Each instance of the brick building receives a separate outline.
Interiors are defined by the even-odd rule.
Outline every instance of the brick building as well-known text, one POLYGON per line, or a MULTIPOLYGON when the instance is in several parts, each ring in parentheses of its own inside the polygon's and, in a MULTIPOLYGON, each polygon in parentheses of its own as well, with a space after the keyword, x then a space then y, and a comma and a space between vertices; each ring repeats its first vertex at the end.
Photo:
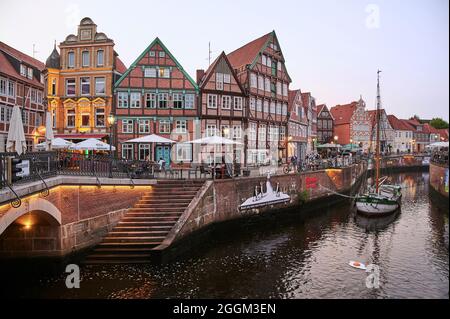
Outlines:
POLYGON ((303 104, 302 99, 302 94, 300 89, 298 90, 289 90, 289 104, 288 137, 288 156, 290 157, 296 155, 299 160, 304 160, 306 154, 308 139, 308 120, 307 113, 303 104))
MULTIPOLYGON (((238 79, 226 55, 223 51, 206 71, 200 70, 197 71, 197 82, 200 88, 199 109, 201 120, 201 131, 203 136, 212 136, 216 135, 225 137, 243 143, 243 147, 227 146, 227 153, 232 155, 233 159, 238 163, 245 164, 246 139, 244 137, 247 126, 246 116, 247 114, 247 108, 245 91, 238 79)), ((196 161, 214 162, 209 153, 196 161)), ((223 150, 216 150, 216 154, 223 150)), ((220 145, 215 148, 221 148, 220 145)))
POLYGON ((9 123, 12 113, 12 109, 16 104, 20 107, 28 151, 32 151, 35 144, 39 143, 44 140, 45 131, 38 130, 39 127, 45 125, 44 87, 44 79, 42 75, 45 64, 13 48, 0 41, 0 152, 6 151, 6 143, 9 127, 9 123))
POLYGON ((199 91, 198 85, 187 73, 176 59, 159 38, 156 38, 139 56, 115 84, 115 102, 114 111, 118 120, 117 127, 117 133, 119 157, 143 160, 148 156, 155 159, 164 158, 167 166, 174 162, 190 163, 193 159, 192 144, 176 144, 173 148, 167 144, 152 144, 144 143, 140 144, 126 143, 127 140, 152 134, 156 134, 177 141, 187 141, 200 137, 199 122, 197 106, 199 91))
POLYGON ((319 144, 329 143, 333 141, 334 123, 334 119, 328 108, 325 104, 317 105, 317 140, 319 144))
POLYGON ((285 160, 287 156, 287 140, 286 136, 288 116, 288 90, 291 79, 288 74, 285 64, 285 60, 276 35, 275 30, 251 42, 232 52, 227 56, 237 75, 239 82, 246 91, 248 107, 247 117, 248 121, 247 140, 247 164, 277 163, 280 159, 285 160))
POLYGON ((53 117, 55 137, 61 137, 76 142, 88 138, 108 138, 109 130, 106 120, 111 111, 113 96, 113 84, 126 69, 114 49, 114 42, 101 32, 97 32, 97 25, 89 18, 83 18, 80 23, 77 35, 68 35, 64 41, 59 44, 60 52, 57 51, 56 46, 46 62, 45 76, 46 80, 46 92, 48 103, 48 107, 53 117))

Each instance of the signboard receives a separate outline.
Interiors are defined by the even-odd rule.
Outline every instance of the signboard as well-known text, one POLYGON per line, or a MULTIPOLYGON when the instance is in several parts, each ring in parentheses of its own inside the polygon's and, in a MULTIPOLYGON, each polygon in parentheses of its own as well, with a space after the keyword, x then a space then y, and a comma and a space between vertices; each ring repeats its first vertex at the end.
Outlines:
POLYGON ((22 170, 23 171, 18 173, 15 175, 23 177, 31 175, 30 174, 30 161, 28 160, 22 160, 22 162, 21 163, 16 165, 17 168, 21 168, 22 170))

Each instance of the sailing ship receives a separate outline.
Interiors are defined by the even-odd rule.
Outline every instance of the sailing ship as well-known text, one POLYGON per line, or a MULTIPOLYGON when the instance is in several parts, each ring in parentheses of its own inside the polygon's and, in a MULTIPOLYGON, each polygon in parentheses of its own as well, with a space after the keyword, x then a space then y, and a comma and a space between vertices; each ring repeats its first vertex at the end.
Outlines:
POLYGON ((380 123, 381 113, 380 76, 380 69, 377 72, 377 98, 376 121, 376 142, 375 165, 375 188, 371 187, 363 194, 358 195, 355 200, 357 211, 368 216, 383 216, 383 215, 395 212, 401 205, 401 199, 402 195, 400 186, 387 184, 387 177, 380 178, 380 123))

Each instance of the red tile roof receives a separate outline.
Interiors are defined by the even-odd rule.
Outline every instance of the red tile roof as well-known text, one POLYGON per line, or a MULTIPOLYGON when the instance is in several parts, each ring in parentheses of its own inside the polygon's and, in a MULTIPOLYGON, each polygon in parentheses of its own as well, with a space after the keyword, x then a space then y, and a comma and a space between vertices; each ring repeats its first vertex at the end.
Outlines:
POLYGON ((358 102, 354 101, 349 104, 341 105, 337 105, 331 108, 330 111, 335 120, 335 125, 348 124, 349 124, 352 116, 357 107, 358 103, 358 102))
POLYGON ((126 72, 127 68, 124 63, 123 63, 119 57, 116 57, 116 64, 115 66, 117 71, 122 74, 126 72))
POLYGON ((295 96, 296 98, 297 94, 300 90, 299 89, 297 90, 289 90, 288 93, 288 102, 290 106, 293 106, 294 104, 295 96))
POLYGON ((0 50, 3 51, 19 60, 19 61, 23 61, 25 63, 35 67, 41 71, 45 70, 45 64, 42 62, 24 53, 23 53, 0 41, 0 50))
POLYGON ((317 105, 317 115, 319 115, 326 106, 325 104, 319 104, 321 105, 317 105))
POLYGON ((399 119, 394 115, 388 115, 388 120, 390 124, 394 130, 413 131, 415 131, 415 128, 406 121, 404 120, 399 119))
POLYGON ((257 55, 273 32, 271 32, 263 36, 250 42, 243 46, 228 54, 227 56, 231 64, 235 69, 245 65, 251 64, 257 55))

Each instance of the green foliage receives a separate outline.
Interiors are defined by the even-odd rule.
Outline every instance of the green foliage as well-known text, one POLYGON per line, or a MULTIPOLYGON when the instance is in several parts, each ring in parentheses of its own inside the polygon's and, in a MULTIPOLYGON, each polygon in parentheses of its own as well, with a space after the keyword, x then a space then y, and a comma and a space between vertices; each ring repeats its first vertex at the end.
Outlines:
POLYGON ((297 197, 297 202, 299 205, 303 205, 304 204, 308 201, 309 197, 309 194, 307 190, 302 190, 304 191, 298 192, 297 197))
POLYGON ((449 128, 449 123, 447 122, 441 118, 434 118, 430 121, 430 125, 436 129, 445 129, 449 128))

